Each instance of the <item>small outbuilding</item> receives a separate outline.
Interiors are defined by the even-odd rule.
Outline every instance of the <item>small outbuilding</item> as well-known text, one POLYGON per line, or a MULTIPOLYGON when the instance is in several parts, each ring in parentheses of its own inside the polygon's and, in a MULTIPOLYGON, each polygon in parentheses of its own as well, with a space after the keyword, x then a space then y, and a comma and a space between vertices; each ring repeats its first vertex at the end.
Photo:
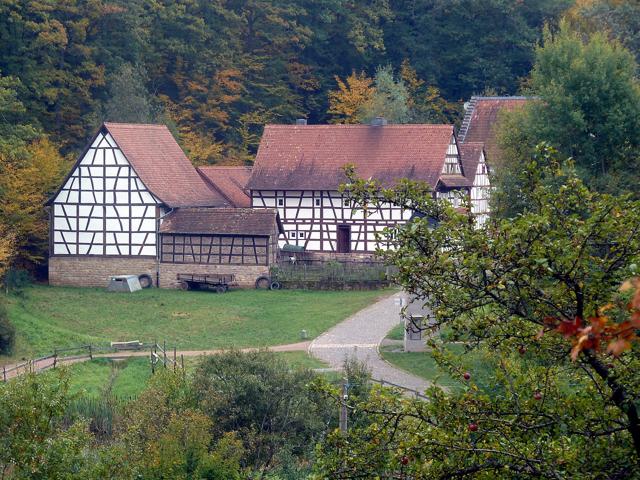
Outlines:
POLYGON ((180 286, 179 275, 232 275, 239 286, 250 287, 254 285, 257 278, 269 274, 270 267, 276 262, 278 251, 278 238, 284 231, 276 209, 255 210, 248 208, 181 208, 172 212, 163 219, 159 231, 159 287, 177 288, 180 286))

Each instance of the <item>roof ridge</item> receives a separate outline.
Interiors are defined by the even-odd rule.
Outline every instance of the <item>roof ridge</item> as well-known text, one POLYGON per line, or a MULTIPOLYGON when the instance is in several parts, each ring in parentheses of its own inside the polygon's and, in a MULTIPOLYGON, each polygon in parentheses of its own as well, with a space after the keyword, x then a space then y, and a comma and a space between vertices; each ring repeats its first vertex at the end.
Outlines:
POLYGON ((103 122, 103 125, 108 127, 110 125, 122 127, 147 127, 145 128, 152 127, 156 127, 169 129, 166 124, 156 123, 144 123, 122 122, 103 122))
POLYGON ((195 168, 200 169, 248 169, 253 168, 250 166, 236 166, 232 165, 228 166, 224 165, 201 165, 203 166, 198 166, 195 168))
POLYGON ((418 127, 441 128, 451 128, 455 126, 452 124, 436 124, 421 123, 417 124, 389 124, 382 126, 375 126, 368 124, 326 124, 306 125, 284 124, 266 124, 265 127, 287 127, 304 129, 317 128, 371 128, 380 129, 399 128, 418 127))

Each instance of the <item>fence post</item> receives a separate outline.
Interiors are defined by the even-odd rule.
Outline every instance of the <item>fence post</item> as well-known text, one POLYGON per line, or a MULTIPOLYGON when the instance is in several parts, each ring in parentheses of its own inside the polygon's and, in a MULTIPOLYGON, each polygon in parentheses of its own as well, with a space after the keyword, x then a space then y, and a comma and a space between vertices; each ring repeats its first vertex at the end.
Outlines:
POLYGON ((347 380, 343 380, 342 385, 342 392, 340 416, 340 431, 344 434, 346 434, 348 427, 347 423, 348 421, 347 403, 348 397, 348 393, 347 380))
POLYGON ((54 370, 56 368, 57 360, 57 349, 54 348, 54 355, 53 366, 54 370))
POLYGON ((166 369, 167 363, 166 344, 166 340, 164 340, 163 343, 163 365, 166 369))
POLYGON ((90 360, 93 360, 92 349, 92 345, 90 344, 89 343, 88 348, 90 360))
POLYGON ((152 376, 155 372, 154 361, 153 349, 153 345, 150 350, 150 361, 152 373, 152 376))
POLYGON ((8 381, 7 380, 6 371, 6 366, 3 365, 3 374, 4 382, 8 381))

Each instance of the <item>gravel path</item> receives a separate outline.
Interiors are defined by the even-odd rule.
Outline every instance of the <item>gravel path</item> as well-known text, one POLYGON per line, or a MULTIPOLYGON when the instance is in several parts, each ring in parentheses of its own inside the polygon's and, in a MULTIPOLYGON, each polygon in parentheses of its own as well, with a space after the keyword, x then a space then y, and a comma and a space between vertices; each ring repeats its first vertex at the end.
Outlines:
POLYGON ((341 368, 346 357, 354 356, 368 365, 374 379, 381 380, 399 385, 403 387, 422 392, 431 385, 428 381, 392 366, 381 358, 378 349, 379 345, 384 339, 387 333, 400 322, 400 308, 396 303, 396 299, 402 295, 399 293, 380 300, 374 304, 358 312, 312 341, 308 350, 311 355, 327 363, 334 368, 341 368))

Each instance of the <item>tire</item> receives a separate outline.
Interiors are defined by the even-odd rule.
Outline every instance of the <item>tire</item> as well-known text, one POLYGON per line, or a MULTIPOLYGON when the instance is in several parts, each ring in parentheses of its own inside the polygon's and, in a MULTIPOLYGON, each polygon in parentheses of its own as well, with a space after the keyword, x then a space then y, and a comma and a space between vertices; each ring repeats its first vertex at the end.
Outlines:
POLYGON ((281 284, 277 281, 272 281, 270 285, 270 290, 277 290, 281 289, 281 284))
POLYGON ((228 288, 228 286, 226 285, 222 285, 222 284, 220 285, 216 285, 215 288, 216 292, 219 293, 223 293, 227 292, 228 288))
POLYGON ((153 281, 151 276, 147 274, 143 274, 138 276, 139 281, 142 288, 144 289, 149 288, 153 286, 153 281))
POLYGON ((267 276, 261 276, 256 279, 255 284, 255 288, 258 289, 269 289, 269 288, 271 284, 271 279, 267 276))
POLYGON ((179 281, 179 289, 184 290, 186 290, 185 291, 190 289, 189 283, 185 281, 181 281, 180 283, 179 281))

